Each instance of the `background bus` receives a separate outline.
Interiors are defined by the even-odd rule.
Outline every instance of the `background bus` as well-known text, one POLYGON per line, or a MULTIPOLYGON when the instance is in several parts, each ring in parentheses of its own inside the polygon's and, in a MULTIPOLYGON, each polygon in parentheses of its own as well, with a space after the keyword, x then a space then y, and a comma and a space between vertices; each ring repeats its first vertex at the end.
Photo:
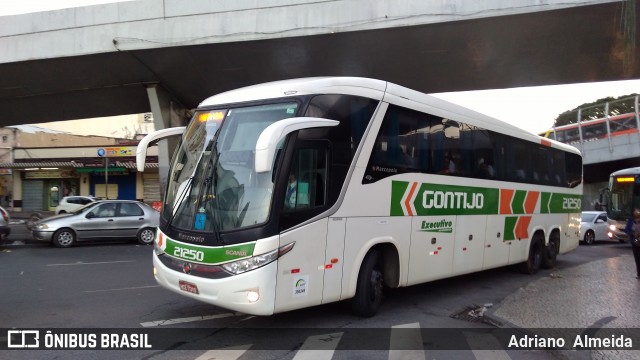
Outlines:
MULTIPOLYGON (((529 274, 555 266, 556 256, 577 248, 582 194, 582 157, 574 147, 545 139, 479 113, 391 83, 372 79, 331 77, 291 80, 258 85, 216 95, 201 103, 185 131, 172 162, 153 259, 157 283, 180 294, 240 312, 265 315, 349 299, 356 314, 370 317, 379 310, 384 288, 396 288, 512 264, 529 274)), ((182 133, 183 129, 166 129, 147 136, 137 149, 140 172, 147 144, 171 133, 182 133)))
POLYGON ((610 228, 608 235, 611 239, 619 240, 621 242, 627 242, 628 236, 624 231, 627 221, 632 215, 633 209, 640 208, 640 167, 634 167, 617 171, 611 174, 607 193, 608 201, 604 202, 610 228))

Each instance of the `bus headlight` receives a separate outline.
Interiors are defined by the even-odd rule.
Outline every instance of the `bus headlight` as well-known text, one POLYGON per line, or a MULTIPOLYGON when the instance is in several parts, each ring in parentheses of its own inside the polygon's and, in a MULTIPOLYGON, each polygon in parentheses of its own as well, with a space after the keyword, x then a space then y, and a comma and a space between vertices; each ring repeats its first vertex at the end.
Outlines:
POLYGON ((223 264, 222 267, 229 272, 236 275, 264 266, 276 260, 276 259, 290 251, 296 242, 291 243, 283 246, 278 249, 259 255, 229 263, 223 264))

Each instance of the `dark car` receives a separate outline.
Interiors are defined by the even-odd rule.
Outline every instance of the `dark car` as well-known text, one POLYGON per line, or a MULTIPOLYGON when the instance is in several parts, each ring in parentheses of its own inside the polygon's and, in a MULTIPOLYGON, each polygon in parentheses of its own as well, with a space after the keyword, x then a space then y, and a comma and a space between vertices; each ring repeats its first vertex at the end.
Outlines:
POLYGON ((130 200, 101 200, 89 204, 71 213, 63 214, 43 219, 35 223, 32 229, 33 239, 50 242, 57 247, 70 247, 77 241, 122 238, 136 238, 140 244, 151 244, 155 237, 155 230, 159 223, 159 212, 142 202, 130 200))

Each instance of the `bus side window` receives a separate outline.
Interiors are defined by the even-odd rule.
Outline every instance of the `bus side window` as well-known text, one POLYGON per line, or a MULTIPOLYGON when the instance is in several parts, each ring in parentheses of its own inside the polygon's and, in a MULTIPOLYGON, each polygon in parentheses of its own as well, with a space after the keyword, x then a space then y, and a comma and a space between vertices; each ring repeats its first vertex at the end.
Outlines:
POLYGON ((327 176, 326 150, 318 149, 298 149, 294 155, 294 160, 288 178, 288 182, 285 194, 284 211, 293 211, 324 206, 326 202, 326 184, 327 176))

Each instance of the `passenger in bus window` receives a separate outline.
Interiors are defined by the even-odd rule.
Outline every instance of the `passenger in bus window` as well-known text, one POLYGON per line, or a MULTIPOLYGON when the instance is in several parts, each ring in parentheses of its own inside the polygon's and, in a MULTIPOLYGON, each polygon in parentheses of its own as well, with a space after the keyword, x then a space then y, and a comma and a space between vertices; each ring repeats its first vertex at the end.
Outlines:
POLYGON ((454 174, 456 171, 456 166, 455 162, 453 158, 449 152, 446 152, 444 156, 444 160, 443 164, 444 168, 437 174, 454 174))
POLYGON ((297 191, 297 180, 295 174, 292 172, 289 177, 289 181, 286 192, 285 199, 285 207, 289 209, 294 209, 296 205, 297 191))
POLYGON ((480 158, 478 162, 479 163, 478 168, 478 176, 481 178, 485 178, 487 179, 494 178, 495 174, 494 168, 483 158, 480 158))

